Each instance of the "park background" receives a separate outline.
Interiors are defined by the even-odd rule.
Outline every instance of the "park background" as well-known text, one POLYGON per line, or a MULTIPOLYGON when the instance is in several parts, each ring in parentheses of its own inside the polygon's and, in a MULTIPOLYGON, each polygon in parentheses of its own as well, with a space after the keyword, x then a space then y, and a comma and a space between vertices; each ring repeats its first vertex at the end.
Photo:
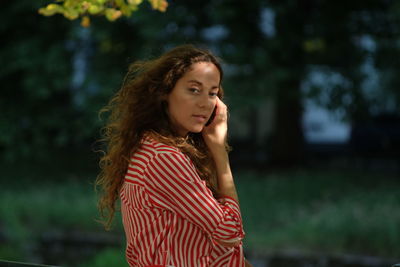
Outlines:
POLYGON ((153 10, 148 2, 143 2, 132 15, 111 22, 101 16, 91 18, 91 27, 82 27, 79 20, 69 20, 60 15, 44 17, 37 12, 50 1, 17 0, 2 3, 0 22, 1 49, 0 92, 0 260, 40 263, 67 266, 124 266, 124 238, 120 218, 116 219, 112 231, 106 232, 97 221, 96 200, 94 181, 99 170, 96 141, 105 122, 97 114, 120 86, 129 65, 132 61, 152 58, 177 45, 193 44, 208 48, 223 59, 225 74, 223 83, 230 112, 231 161, 239 193, 246 234, 245 251, 256 266, 304 266, 293 259, 302 259, 305 266, 385 266, 400 261, 400 107, 400 1, 357 0, 349 1, 305 0, 260 1, 217 0, 170 1, 165 13, 153 10))

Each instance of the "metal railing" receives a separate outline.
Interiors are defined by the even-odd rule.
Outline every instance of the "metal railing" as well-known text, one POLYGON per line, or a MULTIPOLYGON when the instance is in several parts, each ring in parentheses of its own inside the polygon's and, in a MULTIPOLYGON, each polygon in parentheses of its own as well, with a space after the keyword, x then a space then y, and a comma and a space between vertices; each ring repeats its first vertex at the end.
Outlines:
POLYGON ((0 267, 59 267, 61 266, 49 265, 38 264, 32 263, 16 262, 14 261, 0 260, 0 267))

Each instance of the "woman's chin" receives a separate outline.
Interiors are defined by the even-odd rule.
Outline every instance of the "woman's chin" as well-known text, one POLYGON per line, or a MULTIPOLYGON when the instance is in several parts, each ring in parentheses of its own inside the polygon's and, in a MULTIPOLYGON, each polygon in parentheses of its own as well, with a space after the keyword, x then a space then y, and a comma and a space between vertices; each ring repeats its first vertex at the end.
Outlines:
POLYGON ((199 133, 203 131, 204 127, 204 126, 200 127, 195 127, 190 130, 191 133, 199 133))

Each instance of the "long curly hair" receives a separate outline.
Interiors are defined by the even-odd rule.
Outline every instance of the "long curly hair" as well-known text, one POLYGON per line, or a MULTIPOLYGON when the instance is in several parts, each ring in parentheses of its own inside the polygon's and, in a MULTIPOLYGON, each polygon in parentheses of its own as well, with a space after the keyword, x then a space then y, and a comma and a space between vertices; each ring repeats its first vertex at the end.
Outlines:
MULTIPOLYGON (((100 114, 107 113, 108 119, 105 126, 102 130, 102 137, 99 141, 105 145, 105 150, 100 160, 100 166, 101 170, 96 180, 96 188, 101 190, 98 206, 104 226, 109 229, 112 223, 115 213, 119 208, 117 201, 131 157, 140 146, 145 137, 150 137, 163 143, 177 147, 191 159, 196 167, 198 173, 215 195, 218 195, 215 167, 210 153, 200 133, 191 133, 185 138, 178 135, 174 130, 170 122, 166 109, 168 105, 165 100, 167 95, 171 92, 178 80, 191 68, 192 64, 200 62, 211 62, 218 68, 222 82, 223 72, 219 59, 206 50, 189 45, 183 45, 170 50, 158 58, 146 61, 138 61, 131 64, 122 85, 120 90, 113 96, 107 106, 100 110, 100 114)), ((217 94, 222 100, 223 94, 222 86, 217 94)), ((225 148, 229 149, 227 143, 225 148)))

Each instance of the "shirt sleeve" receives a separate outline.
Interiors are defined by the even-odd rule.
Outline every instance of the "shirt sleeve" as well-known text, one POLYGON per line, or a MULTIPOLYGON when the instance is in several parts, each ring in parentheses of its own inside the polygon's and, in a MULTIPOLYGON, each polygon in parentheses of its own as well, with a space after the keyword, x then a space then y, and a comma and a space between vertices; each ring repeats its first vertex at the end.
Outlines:
POLYGON ((226 242, 233 242, 241 240, 244 236, 240 211, 238 203, 230 197, 226 197, 215 199, 204 181, 200 179, 193 164, 183 153, 174 152, 157 154, 150 162, 146 170, 148 177, 147 182, 148 192, 154 205, 158 207, 170 210, 194 224, 210 235, 212 239, 219 240, 226 242))

